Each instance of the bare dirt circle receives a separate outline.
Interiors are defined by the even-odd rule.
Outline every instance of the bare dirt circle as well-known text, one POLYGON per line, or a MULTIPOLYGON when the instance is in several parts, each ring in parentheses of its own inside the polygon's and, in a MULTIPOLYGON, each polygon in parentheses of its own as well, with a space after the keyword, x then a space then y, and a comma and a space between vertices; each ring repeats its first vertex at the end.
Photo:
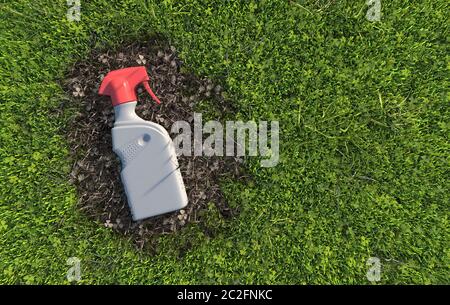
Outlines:
POLYGON ((102 51, 94 50, 87 59, 76 63, 70 70, 63 85, 70 98, 65 108, 76 112, 71 119, 65 135, 69 144, 73 165, 70 175, 70 182, 76 186, 79 199, 78 205, 85 215, 102 225, 130 238, 138 248, 143 248, 146 243, 153 242, 158 234, 175 232, 190 223, 201 222, 201 210, 206 208, 208 203, 214 203, 224 218, 236 217, 238 210, 229 208, 219 185, 221 178, 246 179, 242 167, 243 160, 233 157, 195 157, 179 156, 179 163, 189 200, 187 207, 182 210, 136 222, 132 221, 120 177, 120 161, 112 151, 111 130, 114 120, 113 108, 109 98, 97 95, 101 80, 109 71, 126 67, 142 65, 146 67, 151 80, 150 86, 161 101, 160 105, 156 104, 142 88, 138 89, 139 102, 135 112, 144 119, 158 123, 169 131, 175 121, 183 120, 193 124, 193 114, 199 102, 207 100, 219 116, 213 119, 220 121, 227 114, 233 113, 232 105, 224 97, 221 86, 208 79, 203 79, 182 71, 182 61, 178 58, 175 48, 157 39, 151 39, 145 43, 136 43, 125 45, 114 50, 102 51))

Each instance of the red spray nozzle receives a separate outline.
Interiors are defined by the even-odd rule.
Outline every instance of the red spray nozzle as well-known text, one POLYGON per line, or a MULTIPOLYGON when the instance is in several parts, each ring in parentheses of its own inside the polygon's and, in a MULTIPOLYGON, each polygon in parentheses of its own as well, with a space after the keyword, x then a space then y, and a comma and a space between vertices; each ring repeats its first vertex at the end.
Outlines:
POLYGON ((149 94, 159 105, 161 103, 153 92, 148 84, 149 78, 145 67, 140 66, 138 67, 131 67, 112 71, 107 74, 103 80, 99 89, 99 95, 106 95, 111 97, 113 106, 132 101, 136 101, 137 97, 135 92, 136 86, 142 83, 149 94))

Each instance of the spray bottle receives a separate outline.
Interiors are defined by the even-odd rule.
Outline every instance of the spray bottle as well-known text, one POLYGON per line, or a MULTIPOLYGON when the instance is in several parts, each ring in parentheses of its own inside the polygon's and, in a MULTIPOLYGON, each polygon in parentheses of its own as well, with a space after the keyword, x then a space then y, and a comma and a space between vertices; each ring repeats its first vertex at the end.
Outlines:
POLYGON ((137 97, 135 91, 137 86, 142 84, 153 99, 159 104, 159 100, 152 91, 148 83, 149 78, 145 66, 127 68, 111 71, 105 76, 99 89, 99 94, 110 96, 114 107, 115 121, 112 130, 112 142, 113 150, 121 161, 121 178, 134 221, 180 209, 186 206, 188 201, 184 185, 179 168, 174 145, 165 128, 153 122, 143 120, 135 112, 137 97))

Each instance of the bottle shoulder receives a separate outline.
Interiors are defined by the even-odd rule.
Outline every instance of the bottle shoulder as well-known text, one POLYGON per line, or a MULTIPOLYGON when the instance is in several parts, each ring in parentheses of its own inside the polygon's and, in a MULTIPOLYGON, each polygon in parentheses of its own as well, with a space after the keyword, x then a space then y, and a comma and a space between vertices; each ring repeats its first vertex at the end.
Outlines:
POLYGON ((166 129, 160 125, 152 122, 146 121, 142 121, 144 122, 134 123, 129 122, 115 125, 112 129, 112 141, 113 147, 119 147, 128 142, 134 139, 140 138, 147 135, 154 139, 158 138, 166 142, 171 140, 170 136, 166 129))
POLYGON ((153 122, 140 119, 141 120, 125 121, 119 122, 115 122, 113 126, 113 130, 116 129, 136 127, 136 128, 143 127, 148 127, 153 128, 159 131, 164 134, 168 134, 167 130, 162 126, 158 124, 153 122))

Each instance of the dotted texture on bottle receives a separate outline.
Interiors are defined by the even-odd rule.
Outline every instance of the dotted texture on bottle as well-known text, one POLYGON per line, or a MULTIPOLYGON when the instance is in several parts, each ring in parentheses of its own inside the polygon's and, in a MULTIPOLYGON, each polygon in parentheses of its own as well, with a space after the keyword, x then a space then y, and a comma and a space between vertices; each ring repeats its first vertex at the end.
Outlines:
POLYGON ((140 138, 134 140, 129 143, 123 147, 119 148, 116 152, 121 161, 122 167, 122 169, 132 162, 132 160, 136 158, 146 145, 145 144, 149 141, 142 141, 142 140, 141 136, 140 138))

